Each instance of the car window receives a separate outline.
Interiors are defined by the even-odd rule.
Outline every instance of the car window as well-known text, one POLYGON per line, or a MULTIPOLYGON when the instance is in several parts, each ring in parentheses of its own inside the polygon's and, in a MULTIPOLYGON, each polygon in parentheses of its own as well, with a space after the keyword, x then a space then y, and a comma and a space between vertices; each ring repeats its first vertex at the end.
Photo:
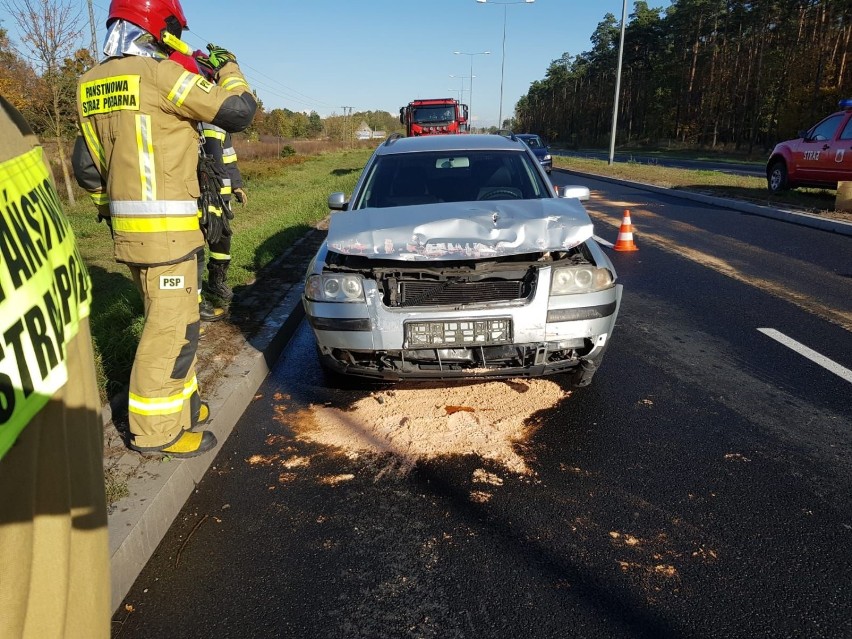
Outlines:
POLYGON ((808 139, 814 141, 825 141, 833 139, 835 133, 843 118, 843 114, 836 114, 827 118, 815 126, 811 131, 808 139))
POLYGON ((540 138, 536 136, 535 137, 525 138, 523 140, 529 147, 534 149, 537 148, 541 148, 544 146, 540 138))
POLYGON ((527 153, 512 151, 471 151, 414 153, 377 156, 368 168, 360 193, 354 198, 353 210, 374 207, 381 208, 435 203, 489 200, 520 200, 553 197, 527 153))
POLYGON ((844 140, 852 140, 852 117, 850 117, 845 126, 841 134, 839 139, 844 140))

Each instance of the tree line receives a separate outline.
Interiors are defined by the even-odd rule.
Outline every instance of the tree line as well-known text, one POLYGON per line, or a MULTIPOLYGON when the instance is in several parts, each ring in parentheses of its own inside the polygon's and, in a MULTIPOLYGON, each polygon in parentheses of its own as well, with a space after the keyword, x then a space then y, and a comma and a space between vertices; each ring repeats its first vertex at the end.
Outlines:
MULTIPOLYGON (((849 71, 852 28, 852 0, 674 0, 668 9, 650 8, 646 1, 636 1, 626 24, 617 119, 617 142, 621 145, 681 146, 763 153, 780 140, 791 138, 837 108, 840 98, 852 98, 852 82, 849 71)), ((621 23, 609 12, 591 35, 592 50, 573 55, 567 53, 551 63, 542 80, 535 81, 516 105, 514 129, 536 131, 551 141, 574 146, 606 146, 610 141, 621 23)))

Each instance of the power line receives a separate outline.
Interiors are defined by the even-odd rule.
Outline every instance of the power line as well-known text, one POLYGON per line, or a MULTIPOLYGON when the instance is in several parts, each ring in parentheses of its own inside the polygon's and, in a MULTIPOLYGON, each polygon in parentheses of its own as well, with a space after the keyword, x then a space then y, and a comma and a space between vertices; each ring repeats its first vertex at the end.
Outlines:
MULTIPOLYGON (((239 63, 241 68, 245 67, 270 80, 286 92, 290 92, 307 100, 307 103, 303 100, 288 98, 303 104, 313 104, 329 108, 334 108, 331 104, 322 101, 302 93, 284 84, 272 77, 253 67, 244 61, 239 63)), ((188 30, 192 35, 206 43, 212 41, 205 38, 201 35, 191 30, 188 30)))
MULTIPOLYGON (((313 109, 320 108, 334 109, 333 105, 314 98, 298 91, 282 83, 275 78, 253 67, 243 60, 239 62, 241 69, 250 69, 258 75, 266 78, 273 83, 275 89, 271 89, 269 84, 260 81, 254 76, 249 74, 245 74, 252 84, 265 87, 264 91, 269 93, 275 96, 313 109)), ((212 41, 205 38, 201 35, 191 30, 186 31, 206 44, 212 41)), ((105 13, 108 13, 108 9, 91 0, 87 0, 105 13)))

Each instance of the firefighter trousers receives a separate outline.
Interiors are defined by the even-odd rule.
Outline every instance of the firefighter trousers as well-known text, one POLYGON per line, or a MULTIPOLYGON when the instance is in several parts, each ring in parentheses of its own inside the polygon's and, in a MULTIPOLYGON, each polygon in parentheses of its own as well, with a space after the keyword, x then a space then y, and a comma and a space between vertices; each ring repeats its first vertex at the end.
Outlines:
POLYGON ((231 259, 230 253, 232 236, 224 236, 217 242, 209 244, 210 260, 213 263, 229 263, 231 259))
POLYGON ((176 440, 184 429, 189 429, 201 406, 195 370, 200 325, 198 299, 198 265, 196 253, 183 262, 160 266, 130 266, 132 277, 144 301, 145 319, 143 331, 136 353, 130 380, 129 421, 134 447, 141 450, 162 448, 176 440))

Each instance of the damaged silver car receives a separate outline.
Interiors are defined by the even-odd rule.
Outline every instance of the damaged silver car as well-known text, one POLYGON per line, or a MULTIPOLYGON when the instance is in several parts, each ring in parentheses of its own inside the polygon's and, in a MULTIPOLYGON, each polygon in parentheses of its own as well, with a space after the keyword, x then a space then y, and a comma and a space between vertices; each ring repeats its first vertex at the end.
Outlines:
POLYGON ((565 372, 574 386, 587 386, 599 366, 613 332, 622 292, 612 263, 593 238, 593 225, 580 201, 590 195, 585 187, 566 187, 557 193, 538 161, 526 145, 511 135, 447 135, 404 138, 394 136, 383 142, 368 161, 348 202, 342 192, 329 196, 331 215, 327 238, 309 266, 303 301, 307 317, 316 337, 321 365, 332 372, 384 380, 524 377, 565 372))

